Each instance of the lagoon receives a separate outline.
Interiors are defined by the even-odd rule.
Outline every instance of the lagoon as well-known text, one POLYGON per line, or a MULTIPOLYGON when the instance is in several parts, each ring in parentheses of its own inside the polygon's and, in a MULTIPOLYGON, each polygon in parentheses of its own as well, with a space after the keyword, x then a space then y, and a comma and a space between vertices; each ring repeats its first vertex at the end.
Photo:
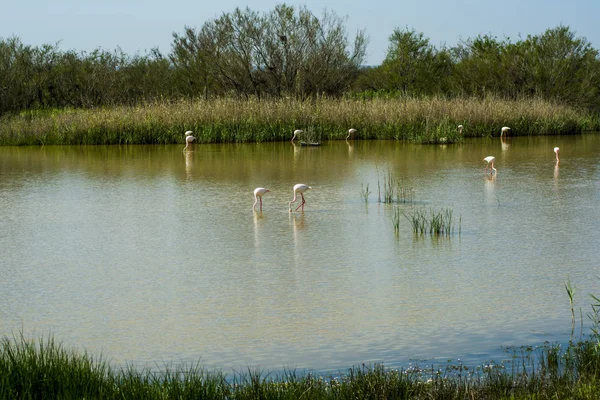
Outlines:
POLYGON ((600 294, 597 222, 600 218, 600 135, 585 135, 468 139, 457 145, 415 145, 392 141, 333 141, 308 149, 289 143, 195 144, 191 152, 183 153, 180 145, 0 147, 0 334, 9 335, 22 331, 28 336, 53 335, 65 345, 103 356, 114 365, 133 365, 141 368, 200 361, 205 367, 244 371, 250 366, 273 372, 289 368, 336 372, 357 364, 378 362, 391 367, 445 362, 450 359, 475 364, 506 358, 505 347, 568 341, 571 330, 571 313, 564 284, 569 280, 575 288, 579 334, 580 307, 586 327, 591 294, 600 294), (461 229, 449 237, 414 236, 409 221, 403 218, 396 236, 391 219, 397 207, 407 213, 422 206, 428 209, 450 208, 461 229), (414 203, 386 204, 378 202, 378 187, 387 173, 414 191, 414 203), (304 213, 287 211, 294 183, 309 183, 304 213), (252 211, 252 190, 260 185, 272 190, 263 198, 263 213, 252 211), (497 178, 485 178, 483 156, 496 156, 497 178), (557 167, 552 148, 561 147, 561 162, 557 167), (360 192, 367 184, 371 193, 366 203, 360 192))

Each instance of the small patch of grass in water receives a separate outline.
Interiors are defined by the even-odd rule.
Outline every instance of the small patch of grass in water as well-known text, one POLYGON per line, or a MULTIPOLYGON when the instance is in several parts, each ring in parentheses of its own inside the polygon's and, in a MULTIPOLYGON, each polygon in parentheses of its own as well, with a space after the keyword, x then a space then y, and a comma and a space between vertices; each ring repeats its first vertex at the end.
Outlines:
POLYGON ((361 190, 360 192, 363 199, 365 203, 368 203, 368 199, 371 192, 369 190, 369 184, 367 184, 365 188, 364 184, 361 184, 361 190))
POLYGON ((388 203, 392 203, 395 201, 399 203, 410 204, 414 203, 415 193, 414 188, 404 185, 401 181, 394 177, 389 169, 383 175, 383 199, 381 196, 381 184, 378 178, 378 192, 379 194, 378 198, 379 202, 388 203))
MULTIPOLYGON (((453 210, 448 208, 443 208, 437 211, 432 209, 427 210, 424 208, 418 208, 410 212, 403 212, 403 214, 407 220, 411 223, 413 232, 419 235, 423 235, 428 234, 432 236, 449 236, 455 233, 455 226, 453 222, 453 210)), ((459 220, 459 235, 461 230, 462 217, 459 220)))

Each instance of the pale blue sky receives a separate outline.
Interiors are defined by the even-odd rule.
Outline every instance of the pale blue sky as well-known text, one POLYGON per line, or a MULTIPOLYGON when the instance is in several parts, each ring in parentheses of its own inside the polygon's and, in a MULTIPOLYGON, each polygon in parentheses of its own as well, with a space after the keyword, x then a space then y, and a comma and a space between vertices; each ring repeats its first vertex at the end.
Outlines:
MULTIPOLYGON (((451 47, 462 39, 472 38, 479 34, 489 34, 501 38, 508 37, 514 41, 529 34, 537 34, 561 24, 569 26, 577 35, 586 37, 596 49, 600 49, 600 0, 460 0, 452 1, 430 0, 393 0, 379 1, 336 0, 332 1, 287 1, 288 5, 305 5, 319 17, 325 8, 347 18, 346 27, 351 39, 359 29, 365 29, 370 40, 366 64, 379 65, 386 55, 389 36, 395 28, 409 28, 424 33, 436 47, 443 43, 451 47)), ((99 48, 112 51, 118 47, 130 55, 157 47, 165 54, 170 52, 173 32, 183 33, 185 25, 200 28, 204 22, 239 7, 248 7, 257 11, 269 11, 283 1, 259 0, 244 2, 230 0, 205 1, 196 0, 30 0, 9 2, 3 6, 0 15, 0 38, 19 37, 25 44, 36 45, 59 42, 62 50, 90 51, 99 48)))

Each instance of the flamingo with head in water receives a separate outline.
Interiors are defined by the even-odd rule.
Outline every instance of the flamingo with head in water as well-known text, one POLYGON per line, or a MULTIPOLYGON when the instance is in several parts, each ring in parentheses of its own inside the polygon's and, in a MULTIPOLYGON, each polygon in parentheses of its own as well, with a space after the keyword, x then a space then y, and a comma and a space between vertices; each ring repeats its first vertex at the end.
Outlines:
POLYGON ((506 126, 501 128, 501 136, 500 134, 501 138, 504 134, 504 136, 508 135, 508 134, 511 130, 511 128, 506 126))
POLYGON ((188 147, 196 138, 193 135, 192 137, 193 132, 191 131, 186 131, 185 134, 185 139, 186 145, 183 150, 185 151, 188 147))
POLYGON ((293 199, 289 202, 289 212, 292 212, 291 204, 297 201, 297 196, 299 193, 302 200, 301 203, 295 210, 296 211, 300 208, 302 208, 302 212, 304 211, 304 207, 305 201, 303 194, 305 192, 310 189, 312 189, 312 187, 304 184, 296 184, 293 188, 294 195, 293 199))
POLYGON ((493 170, 497 175, 497 171, 494 167, 495 157, 493 156, 488 156, 483 159, 483 161, 485 161, 487 163, 485 168, 485 172, 487 175, 487 169, 490 164, 491 166, 491 172, 490 170, 491 174, 493 170))
POLYGON ((271 191, 268 189, 259 187, 254 190, 254 198, 255 200, 253 206, 254 210, 257 203, 258 202, 260 202, 260 210, 262 213, 262 199, 263 195, 271 191))
POLYGON ((357 133, 357 130, 353 128, 352 128, 348 130, 348 134, 346 138, 347 141, 351 136, 352 136, 357 133))
POLYGON ((554 147, 554 151, 556 155, 556 162, 558 163, 560 160, 559 155, 559 151, 560 151, 559 147, 554 147))
POLYGON ((302 130, 298 129, 294 131, 293 136, 291 140, 291 142, 294 142, 295 138, 299 135, 304 133, 304 131, 302 130))

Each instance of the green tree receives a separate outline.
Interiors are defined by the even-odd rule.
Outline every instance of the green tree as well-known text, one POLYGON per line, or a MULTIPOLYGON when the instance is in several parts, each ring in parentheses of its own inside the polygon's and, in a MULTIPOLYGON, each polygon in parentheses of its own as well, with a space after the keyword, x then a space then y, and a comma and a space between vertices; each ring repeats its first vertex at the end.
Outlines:
POLYGON ((546 30, 541 36, 529 36, 525 43, 529 51, 530 68, 529 72, 533 77, 535 92, 545 98, 564 102, 571 105, 587 107, 598 107, 600 91, 600 74, 598 53, 585 38, 577 38, 569 28, 564 26, 546 30))
POLYGON ((325 11, 320 20, 304 7, 297 9, 284 5, 278 5, 272 12, 262 15, 247 8, 243 10, 238 8, 214 20, 206 22, 199 32, 187 27, 185 35, 174 35, 175 40, 171 57, 174 65, 185 70, 181 73, 188 77, 201 76, 205 82, 213 82, 213 87, 219 88, 221 93, 230 93, 248 97, 274 97, 291 96, 303 99, 323 94, 339 96, 350 87, 365 56, 367 40, 363 32, 358 32, 351 51, 342 20, 333 13, 325 11))
POLYGON ((382 81, 385 85, 384 89, 399 92, 405 95, 415 95, 432 94, 442 92, 447 85, 446 81, 452 70, 452 59, 447 50, 443 49, 438 51, 422 33, 407 29, 395 29, 389 39, 390 43, 386 57, 381 66, 382 81))

